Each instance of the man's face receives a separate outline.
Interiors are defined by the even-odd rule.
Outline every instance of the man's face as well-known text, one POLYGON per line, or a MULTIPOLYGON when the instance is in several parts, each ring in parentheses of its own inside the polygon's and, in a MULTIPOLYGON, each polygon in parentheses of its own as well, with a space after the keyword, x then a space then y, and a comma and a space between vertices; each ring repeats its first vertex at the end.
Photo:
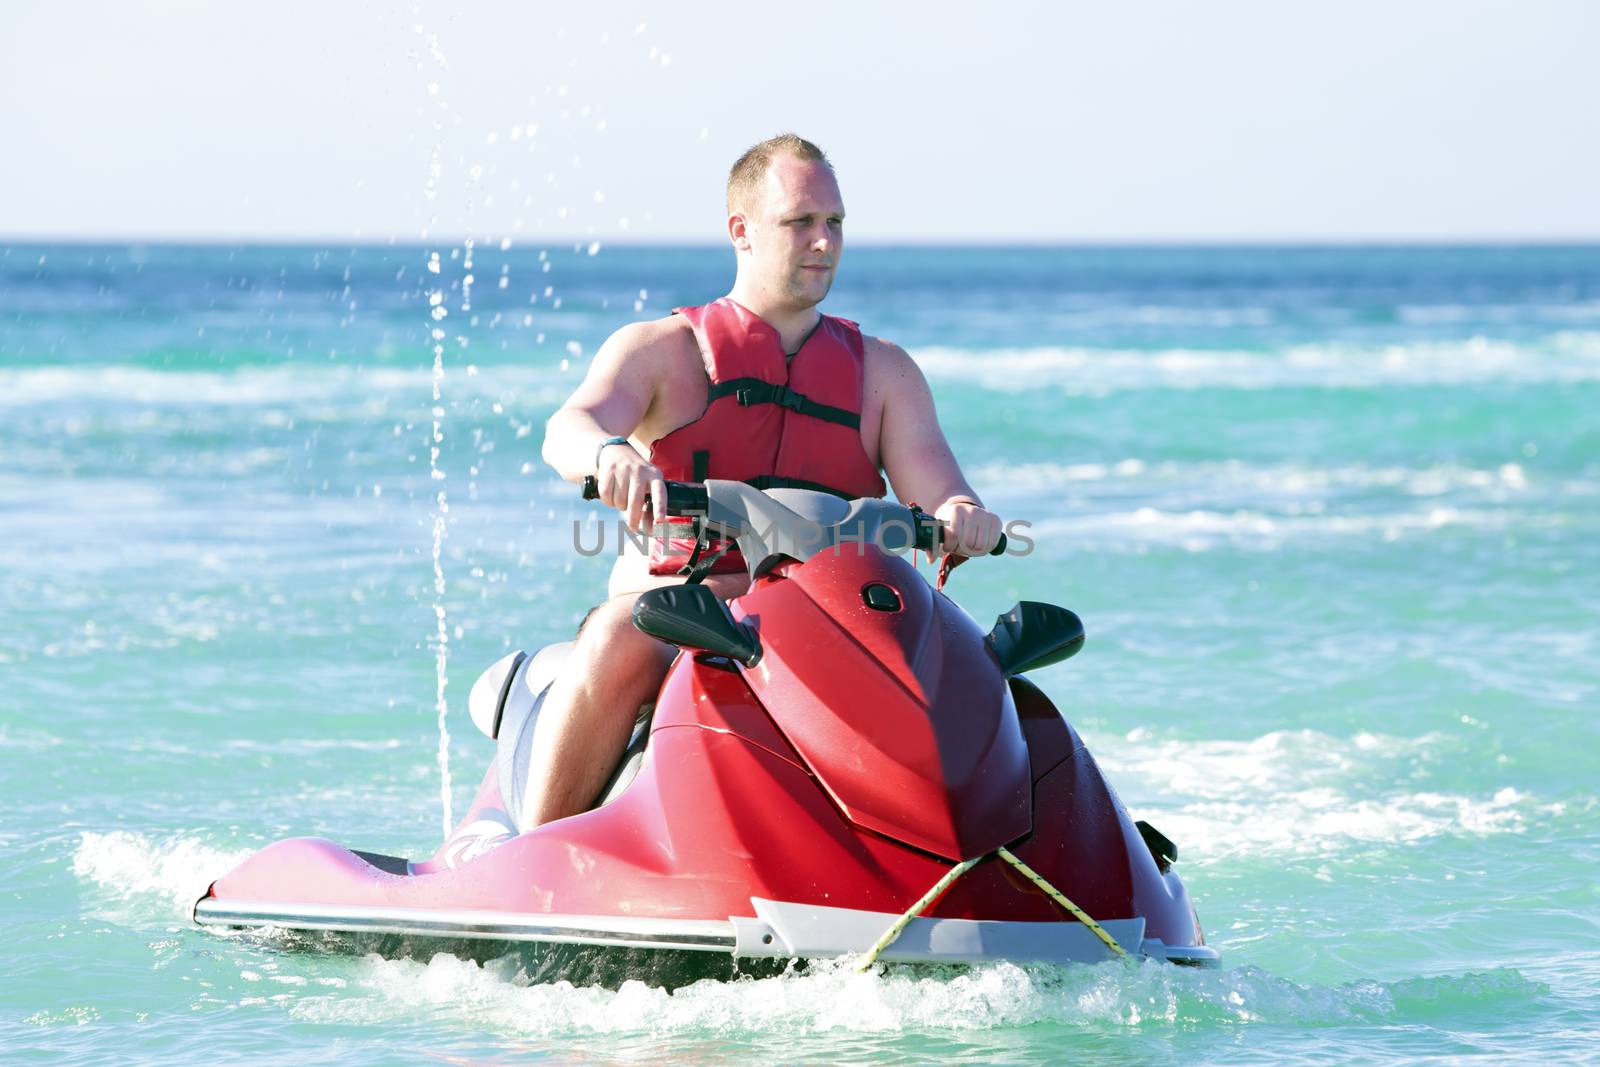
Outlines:
POLYGON ((841 194, 830 168, 785 153, 772 160, 767 172, 762 200, 746 217, 744 230, 754 279, 769 295, 797 311, 820 303, 831 287, 842 251, 844 211, 841 194))

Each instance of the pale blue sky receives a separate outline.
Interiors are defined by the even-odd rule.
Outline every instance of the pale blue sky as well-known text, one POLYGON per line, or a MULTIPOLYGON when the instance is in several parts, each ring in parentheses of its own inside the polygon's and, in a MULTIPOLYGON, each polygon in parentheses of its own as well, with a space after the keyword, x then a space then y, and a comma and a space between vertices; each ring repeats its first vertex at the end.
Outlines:
POLYGON ((415 240, 420 234, 718 241, 725 168, 746 144, 788 128, 821 142, 840 170, 852 240, 1138 240, 1589 239, 1600 237, 1599 6, 1587 0, 1136 3, 976 4, 544 3, 116 3, 24 0, 7 4, 0 54, 0 236, 415 240), (437 200, 423 196, 434 143, 443 144, 437 200), (416 24, 437 35, 442 68, 416 24))

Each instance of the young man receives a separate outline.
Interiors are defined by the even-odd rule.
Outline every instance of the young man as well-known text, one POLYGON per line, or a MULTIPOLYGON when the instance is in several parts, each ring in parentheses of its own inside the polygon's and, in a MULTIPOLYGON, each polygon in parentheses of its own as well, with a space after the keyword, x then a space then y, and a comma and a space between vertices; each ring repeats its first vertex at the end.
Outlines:
MULTIPOLYGON (((1000 519, 982 508, 942 435, 926 379, 904 350, 816 310, 832 285, 842 250, 845 207, 831 166, 815 144, 788 133, 747 150, 731 170, 727 190, 727 233, 737 256, 736 280, 726 298, 620 329, 598 351, 583 383, 547 424, 542 456, 569 482, 596 475, 603 502, 622 511, 635 532, 647 528, 646 499, 665 500, 664 481, 719 478, 832 490, 846 496, 883 496, 885 473, 898 498, 928 507, 946 526, 946 549, 965 555, 984 554, 998 542, 1000 519)), ((627 743, 637 709, 657 692, 676 650, 637 631, 630 622, 634 600, 647 588, 677 582, 680 560, 658 551, 651 558, 623 555, 612 570, 608 597, 582 626, 572 654, 543 704, 534 739, 530 781, 537 783, 530 816, 536 826, 590 807, 627 743)), ((750 584, 743 571, 713 572, 705 581, 724 600, 742 594, 750 584)))

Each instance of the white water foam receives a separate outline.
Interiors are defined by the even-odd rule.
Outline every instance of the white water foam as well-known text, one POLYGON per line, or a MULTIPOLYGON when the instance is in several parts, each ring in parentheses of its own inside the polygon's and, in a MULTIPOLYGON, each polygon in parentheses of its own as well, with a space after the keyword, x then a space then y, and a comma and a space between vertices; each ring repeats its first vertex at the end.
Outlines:
POLYGON ((155 838, 125 830, 106 833, 84 832, 73 857, 72 869, 79 878, 108 891, 109 913, 119 916, 144 912, 150 905, 160 902, 159 918, 186 916, 189 908, 211 884, 249 856, 250 850, 220 850, 191 837, 155 838))
POLYGON ((1115 552, 1138 551, 1153 544, 1177 547, 1194 553, 1229 547, 1270 552, 1287 542, 1324 537, 1376 537, 1389 542, 1450 527, 1492 530, 1558 525, 1566 520, 1559 514, 1540 515, 1507 509, 1440 506, 1362 514, 1272 514, 1251 508, 1225 512, 1202 509, 1172 511, 1146 506, 1128 510, 1045 520, 1033 523, 1027 534, 1036 542, 1051 541, 1115 552))
MULTIPOLYGON (((436 761, 440 778, 441 820, 444 837, 449 838, 453 822, 447 692, 450 637, 445 604, 446 588, 442 559, 449 518, 449 506, 446 484, 447 475, 440 463, 446 408, 442 397, 445 378, 445 320, 449 315, 446 288, 442 285, 440 253, 431 251, 425 268, 435 280, 428 293, 428 326, 432 340, 431 407, 431 430, 429 438, 429 475, 436 489, 431 510, 431 556, 435 629, 432 640, 436 679, 435 705, 438 742, 436 761)), ((423 189, 424 199, 431 202, 437 200, 445 155, 448 102, 437 79, 427 82, 426 91, 435 100, 430 125, 433 133, 427 177, 423 189)), ((436 77, 443 77, 450 66, 436 34, 419 23, 412 30, 426 41, 436 77)), ((474 243, 469 237, 463 246, 460 313, 470 313, 474 243)), ((428 230, 438 224, 438 215, 430 212, 428 230)), ((459 333, 455 341, 465 349, 468 337, 459 333)))
POLYGON ((1204 866, 1238 855, 1330 855, 1361 846, 1400 844, 1443 835, 1486 835, 1523 832, 1534 818, 1561 812, 1561 805, 1542 803, 1511 786, 1476 795, 1397 788, 1384 793, 1374 782, 1406 780, 1415 766, 1442 756, 1453 744, 1449 737, 1436 733, 1409 740, 1364 732, 1344 739, 1313 730, 1275 731, 1250 740, 1154 740, 1142 729, 1121 737, 1095 737, 1089 745, 1107 775, 1125 795, 1161 799, 1141 805, 1170 837, 1183 842, 1186 862, 1204 866))
POLYGON ((1572 498, 1588 491, 1581 482, 1542 480, 1514 461, 1487 468, 1445 463, 1418 467, 1354 464, 1324 467, 1290 463, 1147 461, 1130 457, 1118 461, 1079 463, 992 463, 975 471, 978 482, 1004 487, 994 500, 1004 510, 1026 511, 1044 497, 1061 497, 1072 514, 1035 521, 1028 534, 1036 538, 1070 538, 1074 544, 1092 543, 1109 551, 1139 551, 1158 543, 1200 552, 1224 546, 1269 550, 1288 542, 1314 538, 1379 538, 1390 541, 1452 527, 1490 530, 1549 526, 1567 522, 1572 498))
POLYGON ((1049 462, 1023 463, 991 463, 974 470, 975 481, 1005 486, 1007 490, 1033 493, 1105 482, 1126 482, 1129 487, 1147 491, 1165 486, 1200 487, 1209 495, 1227 492, 1294 496, 1352 490, 1393 490, 1411 496, 1438 496, 1456 492, 1477 492, 1504 499, 1530 488, 1527 470, 1520 463, 1505 463, 1492 468, 1477 468, 1454 464, 1437 464, 1424 467, 1354 464, 1330 467, 1317 467, 1291 463, 1259 464, 1236 460, 1217 462, 1148 461, 1131 457, 1116 461, 1068 464, 1049 462))
POLYGON ((1416 342, 1375 347, 1341 343, 1299 345, 1271 351, 1181 349, 1141 350, 1056 346, 970 350, 936 347, 916 349, 912 356, 933 378, 975 383, 989 389, 1017 392, 1051 386, 1072 394, 1099 395, 1123 390, 1219 388, 1246 389, 1307 388, 1370 388, 1394 385, 1459 385, 1492 383, 1571 383, 1600 381, 1600 332, 1569 331, 1532 346, 1478 338, 1460 342, 1416 342))
MULTIPOLYGON (((1149 388, 1225 388, 1258 389, 1296 387, 1360 388, 1396 384, 1570 383, 1600 381, 1600 331, 1565 331, 1528 346, 1478 338, 1463 342, 1430 342, 1367 348, 1346 344, 1301 345, 1272 351, 1140 350, 1058 346, 983 349, 919 348, 912 355, 930 376, 1005 391, 1025 391, 1048 385, 1086 394, 1149 388)), ((44 366, 0 369, 0 409, 92 400, 162 407, 305 405, 347 399, 369 404, 376 398, 411 398, 431 383, 431 368, 337 365, 292 364, 246 367, 231 371, 154 369, 127 365, 44 366)), ((573 382, 555 366, 522 363, 484 366, 451 379, 454 399, 485 398, 511 405, 553 406, 568 396, 573 382)))
MULTIPOLYGON (((814 1058, 843 1050, 835 1042, 910 1031, 977 1032, 1049 1023, 1114 1029, 1256 1022, 1333 1024, 1387 1019, 1397 1014, 1397 987, 1362 981, 1336 987, 1303 986, 1248 967, 1218 972, 1187 971, 1152 961, 1058 968, 996 964, 936 974, 898 969, 858 975, 848 963, 820 963, 803 974, 728 983, 708 980, 671 992, 630 981, 614 991, 562 982, 531 986, 510 956, 482 966, 442 954, 425 963, 368 956, 345 990, 299 997, 290 1014, 305 1022, 368 1025, 435 1019, 485 1034, 599 1039, 615 1055, 617 1038, 644 1037, 654 1055, 672 1047, 662 1041, 738 1037, 783 1046, 790 1058, 803 1055, 792 1042, 806 1042, 814 1058)), ((1425 980, 1458 994, 1490 1000, 1529 995, 1539 988, 1513 971, 1425 980)))
POLYGON ((426 964, 369 957, 349 992, 362 991, 365 996, 327 995, 300 1000, 292 1014, 304 1021, 365 1024, 433 1014, 493 1032, 543 1036, 719 1033, 882 1033, 924 1028, 983 1030, 1058 1019, 1140 1018, 1119 1003, 1129 968, 1115 968, 1115 973, 1072 975, 1072 991, 1041 991, 1036 974, 1011 964, 980 968, 953 976, 921 977, 903 973, 857 974, 846 964, 823 964, 802 975, 728 983, 704 980, 671 993, 633 981, 614 991, 562 982, 528 986, 513 957, 482 966, 441 954, 426 964))
POLYGON ((1485 798, 1425 792, 1404 793, 1376 799, 1353 799, 1344 791, 1328 789, 1297 790, 1264 801, 1217 801, 1187 805, 1158 817, 1163 831, 1185 844, 1185 860, 1195 859, 1194 866, 1207 866, 1245 853, 1258 859, 1268 855, 1333 857, 1363 846, 1398 845, 1446 835, 1486 835, 1525 832, 1527 796, 1508 786, 1485 798))
POLYGON ((1531 322, 1565 324, 1591 324, 1600 321, 1600 301, 1589 300, 1570 303, 1458 304, 1401 305, 1395 309, 1401 322, 1431 326, 1468 323, 1525 324, 1531 322))
MULTIPOLYGON (((440 465, 445 409, 441 398, 445 372, 443 358, 443 330, 434 327, 433 368, 431 377, 432 417, 429 445, 429 474, 436 487, 431 514, 431 557, 434 597, 435 630, 432 641, 435 655, 436 688, 435 701, 438 742, 436 761, 440 774, 441 813, 443 833, 448 838, 453 822, 447 699, 449 637, 445 604, 446 584, 442 565, 443 545, 447 530, 449 507, 445 485, 446 473, 440 465)), ((443 295, 442 290, 435 289, 431 297, 437 322, 445 310, 439 303, 443 295)))

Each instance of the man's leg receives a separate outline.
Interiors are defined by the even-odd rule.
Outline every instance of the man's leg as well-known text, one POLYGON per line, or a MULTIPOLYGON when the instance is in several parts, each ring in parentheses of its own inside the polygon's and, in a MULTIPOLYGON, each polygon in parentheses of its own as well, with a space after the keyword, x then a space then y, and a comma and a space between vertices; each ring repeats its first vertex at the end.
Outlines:
POLYGON ((530 797, 523 815, 529 828, 585 811, 592 805, 628 742, 639 706, 655 698, 677 649, 637 631, 630 618, 637 594, 616 596, 599 605, 582 625, 572 651, 542 704, 533 739, 529 771, 530 797))

